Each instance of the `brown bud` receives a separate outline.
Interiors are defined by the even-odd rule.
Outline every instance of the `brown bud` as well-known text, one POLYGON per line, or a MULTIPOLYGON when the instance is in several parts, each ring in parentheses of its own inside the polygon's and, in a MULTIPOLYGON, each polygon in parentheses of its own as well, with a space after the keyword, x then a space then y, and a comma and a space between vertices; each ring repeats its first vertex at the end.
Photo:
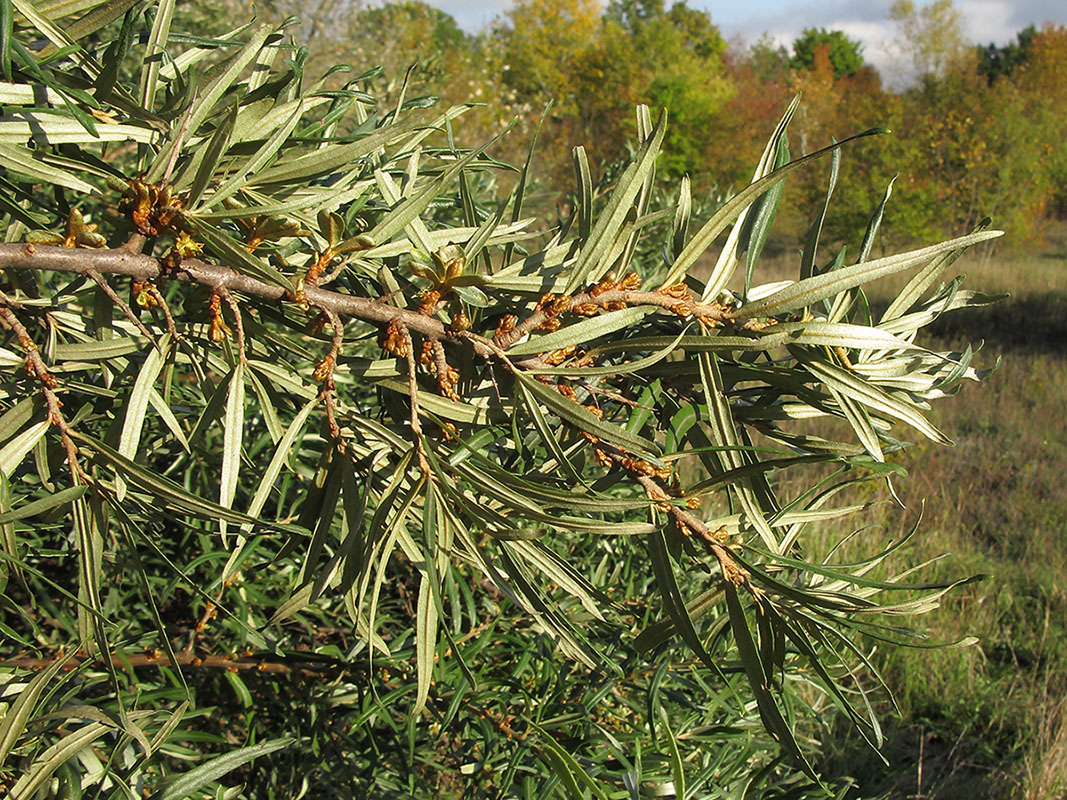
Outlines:
POLYGON ((506 314, 500 319, 495 333, 496 337, 503 337, 513 330, 518 320, 517 316, 513 314, 506 314))
POLYGON ((431 372, 436 372, 436 365, 433 342, 429 340, 425 340, 422 344, 419 359, 420 363, 430 369, 431 372))
POLYGON ((571 298, 564 296, 560 296, 552 301, 551 305, 545 309, 550 315, 557 315, 563 313, 569 309, 571 304, 571 298))
POLYGON ((557 366, 561 364, 574 353, 577 349, 575 345, 571 345, 554 351, 545 356, 544 359, 547 363, 553 366, 557 366))
POLYGON ((433 314, 441 297, 441 292, 437 290, 429 290, 421 296, 419 304, 417 308, 417 313, 426 316, 433 314))
POLYGON ((599 283, 590 290, 590 294, 594 297, 616 288, 617 285, 614 272, 609 272, 599 283))
POLYGON ((556 297, 556 295, 550 292, 543 294, 534 309, 538 311, 543 309, 554 301, 556 297))
POLYGON ((599 448, 595 448, 594 452, 596 459, 600 465, 606 468, 610 468, 615 464, 609 455, 599 448))
POLYGON ((544 331, 551 332, 558 330, 562 325, 561 320, 557 317, 549 317, 540 324, 539 329, 544 331))
POLYGON ((315 381, 321 383, 326 381, 331 377, 335 367, 335 356, 331 353, 326 356, 314 369, 312 376, 315 381))
POLYGON ((448 262, 445 272, 445 278, 446 282, 455 278, 462 274, 464 270, 464 262, 460 259, 454 259, 448 262))
POLYGON ((686 284, 684 283, 676 283, 671 285, 662 287, 659 291, 660 294, 680 300, 691 300, 692 296, 686 284))
POLYGON ((385 351, 399 358, 407 358, 411 351, 411 339, 405 327, 399 321, 394 319, 386 327, 379 336, 379 343, 385 351))
POLYGON ((596 406, 591 404, 589 405, 583 405, 583 409, 584 408, 595 416, 599 419, 603 419, 604 414, 603 410, 596 406))
POLYGON ((558 384, 556 388, 561 395, 574 402, 577 402, 577 396, 574 390, 570 385, 564 384, 558 384))
POLYGON ((575 305, 570 310, 577 315, 589 317, 595 316, 599 312, 600 308, 598 304, 592 302, 575 305))
POLYGON ((450 323, 450 330, 454 333, 469 330, 471 323, 467 314, 461 312, 452 316, 450 323))
POLYGON ((638 273, 634 272, 630 272, 619 282, 618 287, 619 289, 627 291, 634 291, 640 288, 642 284, 642 279, 638 273))

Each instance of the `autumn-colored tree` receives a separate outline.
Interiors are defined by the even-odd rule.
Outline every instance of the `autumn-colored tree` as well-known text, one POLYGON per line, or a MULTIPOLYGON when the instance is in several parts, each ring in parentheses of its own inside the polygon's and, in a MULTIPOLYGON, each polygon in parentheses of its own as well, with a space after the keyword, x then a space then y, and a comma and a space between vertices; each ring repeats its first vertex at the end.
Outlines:
POLYGON ((661 0, 611 3, 601 16, 596 5, 568 0, 528 0, 511 9, 494 34, 504 54, 508 84, 527 101, 554 102, 551 113, 552 129, 543 134, 560 141, 615 153, 630 136, 631 108, 637 102, 680 109, 667 136, 661 167, 674 176, 708 160, 705 135, 713 115, 732 94, 722 63, 726 45, 707 14, 678 2, 668 9, 661 0))

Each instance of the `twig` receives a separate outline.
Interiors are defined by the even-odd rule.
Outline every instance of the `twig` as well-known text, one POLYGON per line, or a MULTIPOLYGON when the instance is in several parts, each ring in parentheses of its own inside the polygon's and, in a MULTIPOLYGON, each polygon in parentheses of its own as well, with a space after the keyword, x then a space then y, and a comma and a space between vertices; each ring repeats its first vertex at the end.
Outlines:
POLYGON ((231 293, 224 287, 220 287, 215 290, 218 295, 226 302, 229 307, 234 318, 235 324, 239 360, 242 364, 247 362, 245 336, 241 312, 238 303, 231 293))
POLYGON ((417 378, 417 369, 410 332, 406 327, 400 325, 400 332, 405 341, 404 353, 408 368, 408 382, 410 398, 410 423, 415 445, 419 466, 424 475, 428 478, 432 473, 424 450, 421 423, 419 418, 417 378))
POLYGON ((68 464, 75 484, 87 482, 77 459, 78 450, 71 436, 72 432, 61 411, 63 405, 54 390, 59 381, 49 370, 41 357, 37 346, 17 316, 6 305, 0 305, 0 318, 7 327, 15 333, 20 345, 26 353, 27 367, 40 383, 49 411, 49 421, 59 429, 61 442, 68 456, 68 464))
POLYGON ((144 336, 156 347, 155 339, 133 311, 131 307, 120 297, 103 277, 96 270, 90 270, 84 273, 84 274, 96 283, 104 292, 123 312, 127 318, 138 330, 144 336))

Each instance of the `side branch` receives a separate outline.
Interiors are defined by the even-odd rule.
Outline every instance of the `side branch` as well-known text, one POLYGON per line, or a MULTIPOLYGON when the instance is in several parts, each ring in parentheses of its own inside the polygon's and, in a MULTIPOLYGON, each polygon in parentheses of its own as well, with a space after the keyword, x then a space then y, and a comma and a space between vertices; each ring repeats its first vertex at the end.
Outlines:
MULTIPOLYGON (((290 292, 283 287, 256 279, 229 268, 194 258, 184 258, 175 271, 165 271, 158 259, 122 248, 110 249, 69 248, 29 244, 0 244, 0 269, 51 270, 90 276, 94 273, 126 276, 138 280, 154 280, 164 277, 276 301, 291 300, 290 292)), ((363 298, 306 285, 304 289, 307 301, 313 307, 380 325, 398 321, 410 330, 433 339, 459 340, 443 321, 373 299, 363 298)), ((468 335, 461 337, 471 342, 477 355, 488 358, 494 351, 481 337, 468 335)))

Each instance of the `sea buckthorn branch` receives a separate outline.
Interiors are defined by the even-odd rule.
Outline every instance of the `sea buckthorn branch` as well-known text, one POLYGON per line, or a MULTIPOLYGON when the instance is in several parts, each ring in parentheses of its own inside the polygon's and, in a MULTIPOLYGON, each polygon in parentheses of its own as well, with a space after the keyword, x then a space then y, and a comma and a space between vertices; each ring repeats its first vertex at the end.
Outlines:
MULTIPOLYGON (((233 655, 203 654, 184 650, 173 652, 173 657, 156 648, 139 653, 109 653, 109 660, 114 667, 121 669, 128 668, 169 667, 174 664, 187 668, 222 669, 232 672, 249 671, 271 674, 298 674, 304 676, 317 676, 325 672, 339 669, 349 673, 354 668, 354 664, 301 659, 299 651, 293 652, 283 660, 258 657, 253 651, 247 650, 233 655)), ((47 668, 63 655, 58 655, 54 658, 19 655, 0 661, 0 666, 39 670, 47 668)), ((63 671, 73 671, 86 662, 95 665, 104 665, 104 659, 79 653, 72 656, 63 667, 63 671)))
POLYGON ((333 332, 330 350, 313 372, 313 378, 323 384, 321 395, 325 410, 329 432, 339 451, 344 452, 345 444, 337 418, 335 403, 335 386, 334 373, 343 342, 344 327, 339 315, 330 310, 324 310, 312 326, 317 328, 317 323, 324 318, 331 326, 333 332))
POLYGON ((551 332, 562 327, 561 316, 566 313, 590 317, 604 311, 613 311, 641 305, 655 306, 684 318, 692 316, 709 329, 730 321, 732 308, 717 303, 705 304, 696 301, 685 283, 673 284, 652 292, 640 290, 642 280, 637 273, 632 272, 617 281, 611 273, 598 284, 581 293, 567 296, 547 293, 541 297, 532 314, 520 323, 509 316, 502 319, 494 338, 495 344, 504 349, 536 330, 551 332))
MULTIPOLYGON (((234 319, 234 325, 236 332, 236 340, 238 348, 238 357, 240 362, 247 364, 246 341, 241 309, 236 299, 226 288, 215 289, 212 296, 213 302, 216 297, 221 298, 228 306, 234 319)), ((221 312, 217 319, 222 320, 221 312)), ((222 323, 224 328, 226 324, 222 323)))
POLYGON ((68 464, 75 484, 84 483, 85 476, 77 459, 78 450, 71 435, 72 431, 62 412, 63 404, 56 392, 59 382, 55 375, 51 373, 40 354, 39 350, 28 331, 12 310, 6 305, 0 303, 0 323, 14 333, 20 346, 26 354, 26 371, 39 381, 49 412, 49 422, 60 431, 61 442, 68 456, 68 464))

